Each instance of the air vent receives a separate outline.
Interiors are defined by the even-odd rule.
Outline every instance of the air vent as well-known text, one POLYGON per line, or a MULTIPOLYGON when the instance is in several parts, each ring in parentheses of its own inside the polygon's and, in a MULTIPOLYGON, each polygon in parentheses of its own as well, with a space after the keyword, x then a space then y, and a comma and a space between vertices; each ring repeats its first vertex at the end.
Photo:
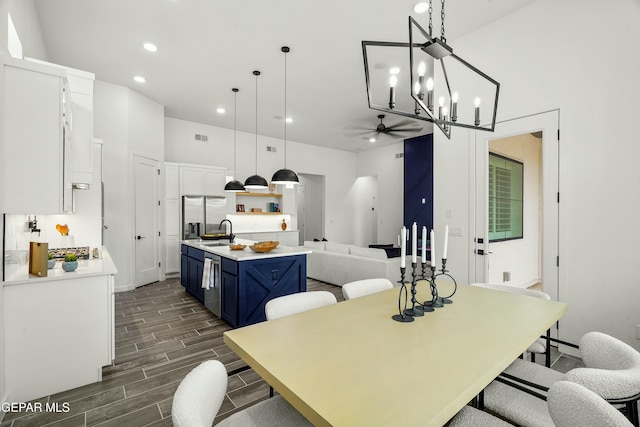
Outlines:
POLYGON ((395 156, 396 159, 401 158, 405 157, 404 156, 404 153, 397 153, 395 156))
POLYGON ((267 151, 270 152, 276 152, 276 147, 274 146, 267 146, 267 151))
POLYGON ((199 134, 195 134, 195 140, 198 141, 204 142, 208 142, 208 137, 207 135, 199 134))

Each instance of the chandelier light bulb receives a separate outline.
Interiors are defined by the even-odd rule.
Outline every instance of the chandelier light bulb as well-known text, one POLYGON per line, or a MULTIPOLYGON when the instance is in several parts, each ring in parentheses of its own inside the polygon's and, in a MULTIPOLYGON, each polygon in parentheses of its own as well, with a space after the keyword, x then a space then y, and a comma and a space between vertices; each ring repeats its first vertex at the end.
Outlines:
POLYGON ((422 77, 424 77, 426 72, 426 65, 424 61, 421 61, 418 67, 418 75, 422 77))
POLYGON ((397 84, 398 79, 396 75, 394 74, 392 74, 389 80, 389 84, 391 88, 395 88, 397 84))
POLYGON ((440 96, 438 102, 440 107, 443 107, 444 106, 445 98, 442 96, 440 96))
POLYGON ((433 80, 430 76, 427 80, 426 85, 428 91, 432 91, 433 90, 434 84, 433 80))
POLYGON ((419 96, 421 91, 421 85, 419 81, 416 81, 414 84, 414 93, 419 96))
POLYGON ((481 101, 480 97, 476 97, 474 100, 474 104, 477 109, 480 105, 481 101))
POLYGON ((474 122, 475 126, 479 126, 480 124, 480 112, 479 107, 480 103, 480 99, 481 98, 477 97, 474 99, 475 109, 475 118, 474 122))
POLYGON ((454 92, 452 96, 452 101, 453 103, 457 103, 459 99, 459 95, 458 92, 454 92))
POLYGON ((394 110, 395 106, 395 89, 398 80, 396 75, 392 74, 389 80, 390 89, 389 96, 389 108, 394 110))
POLYGON ((459 95, 458 92, 454 92, 452 96, 452 103, 451 120, 454 122, 458 121, 457 120, 457 104, 459 99, 459 95))

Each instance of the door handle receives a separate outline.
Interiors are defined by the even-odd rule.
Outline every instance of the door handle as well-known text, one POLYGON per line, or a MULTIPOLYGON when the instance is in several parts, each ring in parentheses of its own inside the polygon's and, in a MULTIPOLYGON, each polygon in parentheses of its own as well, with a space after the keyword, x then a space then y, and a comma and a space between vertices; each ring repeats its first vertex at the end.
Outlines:
POLYGON ((142 236, 139 235, 135 238, 138 240, 145 238, 146 237, 142 236))
POLYGON ((486 256, 494 253, 492 252, 486 252, 482 249, 478 249, 474 251, 477 255, 482 255, 486 256))

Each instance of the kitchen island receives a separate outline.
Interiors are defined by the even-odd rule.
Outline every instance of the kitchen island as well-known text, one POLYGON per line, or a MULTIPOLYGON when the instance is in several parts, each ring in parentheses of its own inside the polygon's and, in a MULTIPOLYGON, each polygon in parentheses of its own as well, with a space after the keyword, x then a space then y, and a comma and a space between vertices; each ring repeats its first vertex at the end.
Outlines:
MULTIPOLYGON (((280 246, 268 253, 257 253, 248 248, 236 251, 231 250, 228 245, 214 241, 184 240, 181 246, 181 283, 188 292, 234 328, 256 323, 266 320, 264 310, 265 302, 280 296, 306 291, 306 255, 312 252, 308 248, 280 246), (202 277, 207 274, 212 275, 211 288, 207 290, 202 288, 202 277), (212 259, 210 272, 205 271, 205 259, 212 259)), ((238 239, 237 243, 250 245, 254 242, 238 239)))
POLYGON ((102 366, 111 364, 114 357, 114 276, 117 270, 107 250, 103 247, 99 259, 79 260, 77 270, 65 273, 57 261, 55 268, 48 270, 48 277, 29 276, 27 263, 5 265, 4 297, 5 335, 5 380, 7 396, 11 401, 24 402, 102 380, 102 366))

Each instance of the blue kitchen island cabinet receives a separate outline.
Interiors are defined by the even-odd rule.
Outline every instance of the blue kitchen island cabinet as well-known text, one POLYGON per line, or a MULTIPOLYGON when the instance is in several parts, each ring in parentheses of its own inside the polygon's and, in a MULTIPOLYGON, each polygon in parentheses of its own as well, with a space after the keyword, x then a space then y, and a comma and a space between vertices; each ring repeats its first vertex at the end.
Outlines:
POLYGON ((204 262, 204 251, 184 244, 181 247, 181 270, 180 281, 182 285, 188 293, 197 299, 200 303, 204 303, 204 290, 201 286, 202 282, 204 262))
POLYGON ((293 255, 282 257, 237 261, 222 257, 222 272, 221 276, 222 296, 222 306, 221 317, 234 328, 265 321, 265 305, 270 299, 290 294, 306 291, 306 255, 293 255))

